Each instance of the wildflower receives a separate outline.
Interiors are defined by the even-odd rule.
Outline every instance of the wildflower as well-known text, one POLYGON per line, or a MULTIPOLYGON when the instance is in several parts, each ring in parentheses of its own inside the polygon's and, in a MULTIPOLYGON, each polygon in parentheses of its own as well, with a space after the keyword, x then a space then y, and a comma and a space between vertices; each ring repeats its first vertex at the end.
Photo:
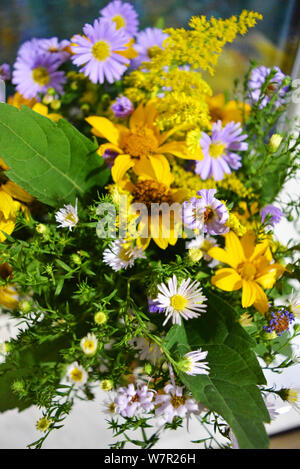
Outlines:
POLYGON ((189 278, 183 280, 178 287, 178 278, 174 275, 169 280, 167 285, 163 283, 158 286, 159 293, 156 300, 158 304, 158 306, 165 309, 165 314, 166 318, 163 324, 164 325, 168 322, 171 317, 172 323, 181 325, 181 318, 186 320, 198 317, 202 313, 205 311, 206 307, 203 303, 206 301, 206 297, 202 293, 202 289, 200 286, 199 282, 193 281, 189 278))
POLYGON ((160 29, 147 27, 144 31, 141 31, 137 34, 136 39, 134 46, 135 49, 139 54, 137 58, 133 59, 132 64, 131 64, 133 68, 137 68, 144 62, 150 61, 155 53, 156 48, 163 48, 163 44, 165 40, 169 35, 165 33, 160 29))
POLYGON ((196 237, 196 238, 187 243, 187 249, 189 249, 189 255, 192 260, 196 257, 197 257, 199 261, 202 257, 205 261, 211 261, 212 259, 207 253, 212 247, 217 246, 217 243, 215 239, 209 235, 205 236, 201 234, 197 236, 196 237))
POLYGON ((300 412, 300 390, 299 386, 294 388, 284 388, 277 392, 283 401, 286 401, 299 412, 300 412))
POLYGON ((197 192, 200 198, 193 197, 190 200, 183 203, 183 221, 186 226, 191 229, 199 229, 211 235, 218 235, 223 234, 229 231, 228 227, 225 224, 230 216, 224 203, 214 197, 217 189, 203 189, 197 192))
POLYGON ((108 396, 108 398, 104 400, 104 408, 103 412, 107 415, 113 415, 117 413, 117 407, 114 401, 114 397, 110 396, 108 396))
POLYGON ((268 146, 269 150, 273 153, 275 153, 278 149, 280 146, 283 139, 283 137, 279 134, 273 134, 271 138, 270 139, 268 146))
POLYGON ((18 213, 21 206, 20 202, 13 199, 11 195, 9 195, 1 186, 0 191, 0 242, 5 241, 6 237, 4 233, 10 235, 13 231, 15 227, 16 218, 18 213))
POLYGON ((244 327, 248 327, 253 325, 253 318, 250 314, 244 313, 240 316, 240 317, 238 321, 241 326, 244 327))
POLYGON ((124 269, 131 268, 134 264, 135 260, 139 258, 145 258, 145 254, 143 253, 143 249, 135 246, 123 239, 118 239, 110 243, 109 247, 104 250, 103 257, 103 262, 110 266, 114 271, 118 271, 124 269))
POLYGON ((138 383, 136 389, 134 384, 130 383, 127 387, 122 387, 117 390, 117 395, 114 401, 119 413, 124 417, 132 417, 139 414, 143 412, 149 413, 154 407, 153 398, 154 394, 154 390, 149 390, 147 385, 138 383))
POLYGON ((193 376, 201 374, 209 374, 210 369, 207 362, 202 361, 207 357, 208 352, 206 351, 202 352, 201 348, 196 351, 190 352, 184 355, 183 359, 178 363, 178 367, 179 367, 181 371, 189 375, 193 376))
POLYGON ((136 12, 131 4, 127 2, 123 2, 119 0, 115 0, 110 2, 107 6, 100 10, 101 17, 109 21, 111 21, 115 24, 116 30, 124 30, 130 37, 135 36, 138 30, 138 16, 136 12))
POLYGON ((49 112, 48 107, 40 103, 37 103, 32 107, 33 111, 34 111, 46 117, 47 117, 55 122, 57 122, 63 117, 61 114, 53 113, 49 112))
POLYGON ((183 418, 189 414, 195 412, 199 411, 198 405, 194 399, 183 393, 183 387, 176 386, 171 384, 167 384, 164 388, 164 394, 159 394, 156 396, 155 403, 157 407, 155 412, 157 416, 161 417, 164 422, 172 423, 173 419, 177 416, 183 418))
POLYGON ((126 57, 122 56, 119 52, 125 51, 129 38, 123 29, 117 30, 114 23, 108 22, 102 19, 96 19, 92 25, 86 24, 83 29, 85 36, 75 35, 72 39, 72 46, 71 48, 73 53, 72 60, 75 65, 82 67, 81 70, 93 83, 104 83, 105 79, 110 83, 120 79, 127 68, 129 61, 126 57))
POLYGON ((49 428, 52 422, 52 420, 47 418, 48 417, 42 417, 44 418, 40 418, 36 423, 36 429, 42 432, 46 432, 49 428))
POLYGON ((268 319, 268 325, 263 327, 266 329, 268 333, 276 332, 276 333, 279 337, 284 331, 288 330, 290 323, 295 319, 293 314, 287 310, 283 308, 282 308, 277 311, 273 311, 270 313, 270 317, 268 319))
POLYGON ((288 307, 291 313, 298 319, 300 318, 300 295, 296 295, 290 299, 288 307))
POLYGON ((114 384, 113 381, 109 379, 104 379, 106 380, 102 380, 100 384, 101 389, 105 391, 111 391, 109 390, 113 389, 114 384))
POLYGON ((112 104, 111 108, 116 118, 123 118, 128 116, 133 112, 134 108, 132 103, 128 98, 124 96, 116 97, 116 101, 112 104))
POLYGON ((264 224, 266 218, 268 217, 268 227, 270 228, 274 226, 275 224, 279 223, 283 214, 281 210, 273 205, 268 205, 261 209, 260 211, 261 219, 261 223, 264 224))
POLYGON ((67 80, 63 71, 58 71, 60 64, 56 57, 39 50, 34 46, 35 42, 29 41, 24 44, 19 51, 17 59, 14 66, 13 77, 12 81, 18 92, 22 94, 25 99, 38 98, 39 93, 45 94, 49 88, 54 88, 58 94, 62 94, 64 85, 67 80))
POLYGON ((88 375, 84 368, 81 366, 76 362, 74 362, 74 363, 68 366, 67 372, 67 376, 71 383, 77 385, 83 385, 87 382, 88 376, 88 375))
POLYGON ((66 40, 59 41, 57 37, 51 37, 53 38, 41 39, 40 39, 38 44, 41 51, 44 51, 51 54, 57 61, 61 64, 67 61, 70 57, 70 45, 71 45, 70 41, 66 40))
POLYGON ((225 126, 231 122, 240 123, 247 119, 251 111, 251 107, 249 104, 240 102, 233 100, 225 103, 225 94, 221 93, 212 97, 207 97, 207 102, 209 107, 209 111, 212 121, 216 123, 221 120, 223 126, 225 126))
POLYGON ((203 132, 200 140, 200 144, 204 157, 203 161, 196 161, 195 172, 200 175, 201 179, 205 180, 212 177, 217 181, 224 179, 224 174, 231 174, 231 169, 238 170, 241 166, 241 158, 235 151, 246 151, 248 148, 248 143, 244 142, 248 135, 242 133, 242 126, 238 123, 231 122, 222 128, 222 122, 218 121, 217 123, 213 123, 212 127, 211 138, 207 133, 203 132))
POLYGON ((153 300, 150 298, 148 298, 149 312, 151 313, 164 312, 164 309, 157 306, 157 302, 153 300))
POLYGON ((249 96, 250 100, 259 104, 260 109, 264 108, 276 94, 276 99, 274 103, 274 107, 278 107, 286 102, 286 95, 289 89, 289 86, 282 86, 287 77, 282 72, 279 67, 276 66, 271 69, 264 66, 260 66, 253 69, 250 76, 248 84, 249 96), (263 91, 263 86, 268 79, 267 87, 265 91, 263 91))
POLYGON ((147 338, 143 337, 139 337, 135 338, 135 337, 130 341, 130 345, 131 345, 136 348, 140 351, 139 355, 139 359, 142 360, 147 360, 154 364, 158 362, 160 359, 162 355, 162 351, 160 347, 154 342, 147 338))
POLYGON ((98 343, 98 341, 94 333, 88 333, 86 337, 82 338, 80 342, 80 345, 83 351, 86 355, 91 356, 95 354, 97 349, 98 343))
MULTIPOLYGON (((117 157, 112 168, 112 177, 117 184, 121 183, 126 172, 131 168, 138 175, 148 174, 151 169, 152 178, 157 176, 164 172, 170 180, 170 167, 167 159, 164 155, 169 154, 186 159, 191 158, 188 154, 186 145, 184 141, 173 141, 166 144, 166 140, 176 131, 176 127, 168 132, 160 133, 155 123, 157 112, 155 102, 149 102, 145 105, 141 103, 130 116, 129 123, 129 128, 121 124, 115 125, 106 118, 99 116, 92 116, 86 119, 88 123, 92 126, 92 133, 97 136, 105 139, 110 142, 99 147, 98 154, 103 155, 104 151, 108 149, 118 153, 117 157)), ((193 155, 193 158, 202 158, 202 155, 193 155)))
POLYGON ((64 208, 62 208, 58 211, 56 212, 55 217, 57 223, 60 223, 57 228, 63 228, 67 227, 72 232, 72 228, 76 226, 79 220, 78 218, 77 209, 77 200, 76 198, 75 207, 69 204, 70 205, 64 205, 64 208))
POLYGON ((0 80, 6 81, 10 80, 11 74, 11 69, 9 64, 3 63, 4 64, 0 65, 0 80))
POLYGON ((242 307, 246 308, 252 305, 262 314, 269 310, 269 303, 263 289, 272 288, 277 280, 285 269, 282 265, 273 262, 272 256, 267 239, 255 245, 255 232, 249 231, 240 239, 231 231, 225 235, 225 250, 218 247, 213 247, 207 254, 225 264, 229 264, 230 268, 222 268, 218 270, 211 280, 212 284, 225 291, 234 291, 242 288, 242 307))
POLYGON ((118 152, 108 149, 106 149, 103 154, 102 156, 106 163, 109 169, 110 169, 113 167, 114 163, 115 160, 118 155, 118 152))
POLYGON ((107 315, 102 311, 98 311, 94 316, 94 320, 97 325, 101 325, 106 323, 107 321, 107 315))

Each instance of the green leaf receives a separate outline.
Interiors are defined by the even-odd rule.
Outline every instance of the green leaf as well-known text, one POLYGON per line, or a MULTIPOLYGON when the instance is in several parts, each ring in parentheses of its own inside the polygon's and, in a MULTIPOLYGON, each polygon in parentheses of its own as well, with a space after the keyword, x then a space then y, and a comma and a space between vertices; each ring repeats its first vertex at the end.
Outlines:
POLYGON ((0 155, 11 169, 7 173, 8 177, 40 201, 50 206, 57 207, 64 203, 74 203, 76 197, 82 197, 94 187, 103 187, 109 178, 109 170, 103 164, 103 159, 96 153, 97 145, 83 135, 74 127, 62 118, 56 123, 24 106, 20 110, 7 104, 0 103, 0 155))
POLYGON ((168 349, 182 356, 189 351, 201 348, 208 351, 207 359, 210 367, 210 374, 193 376, 182 373, 180 377, 182 381, 191 391, 195 399, 211 410, 221 415, 232 429, 239 442, 241 448, 253 449, 268 448, 269 441, 264 426, 264 422, 269 422, 270 418, 260 391, 256 385, 266 383, 265 379, 254 352, 255 342, 235 320, 235 312, 231 306, 217 295, 210 293, 208 301, 207 312, 199 318, 185 322, 182 326, 174 325, 167 335, 166 340, 168 349))

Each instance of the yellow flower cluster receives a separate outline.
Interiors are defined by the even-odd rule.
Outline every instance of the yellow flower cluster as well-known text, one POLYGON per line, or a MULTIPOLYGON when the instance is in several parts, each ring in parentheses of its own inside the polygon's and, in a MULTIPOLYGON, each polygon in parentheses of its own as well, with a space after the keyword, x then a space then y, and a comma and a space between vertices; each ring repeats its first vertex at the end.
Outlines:
POLYGON ((163 48, 155 47, 151 54, 151 61, 143 64, 140 70, 132 72, 125 80, 125 95, 135 103, 145 100, 152 99, 158 96, 157 103, 158 117, 156 122, 161 131, 182 123, 187 123, 193 126, 197 125, 203 128, 209 127, 210 117, 207 101, 207 97, 212 95, 211 89, 202 77, 200 71, 208 71, 212 76, 219 57, 225 44, 233 41, 238 34, 245 34, 247 30, 255 25, 257 20, 263 18, 259 13, 243 11, 239 18, 235 16, 225 20, 212 18, 208 20, 205 16, 191 18, 189 25, 191 29, 187 30, 181 28, 175 29, 171 28, 165 30, 169 37, 164 41, 163 48))
POLYGON ((201 180, 199 176, 190 171, 186 171, 184 168, 174 161, 172 161, 172 173, 174 177, 173 185, 177 187, 182 187, 186 189, 189 198, 195 196, 197 192, 202 189, 216 189, 220 188, 231 191, 238 195, 239 197, 243 198, 250 197, 252 193, 251 190, 247 189, 244 185, 241 180, 239 180, 236 174, 232 173, 224 176, 224 179, 216 182, 213 178, 205 180, 201 180))

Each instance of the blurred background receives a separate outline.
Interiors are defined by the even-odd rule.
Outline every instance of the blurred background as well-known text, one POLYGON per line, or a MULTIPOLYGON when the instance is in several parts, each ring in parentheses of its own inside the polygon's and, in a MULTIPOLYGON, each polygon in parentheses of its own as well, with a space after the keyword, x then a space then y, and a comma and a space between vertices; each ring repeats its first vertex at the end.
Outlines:
MULTIPOLYGON (((140 18, 140 29, 150 26, 186 26, 190 17, 194 15, 202 15, 220 17, 227 17, 240 14, 243 9, 254 10, 260 12, 264 18, 250 33, 236 41, 226 49, 219 62, 218 68, 214 78, 209 80, 216 93, 232 87, 233 79, 242 76, 248 67, 250 58, 255 59, 266 66, 278 65, 284 73, 289 74, 294 78, 299 76, 300 59, 298 55, 300 30, 300 2, 296 0, 165 0, 127 0, 135 6, 140 18)), ((110 2, 106 0, 12 0, 1 1, 0 12, 0 63, 7 62, 13 64, 19 45, 32 37, 50 37, 57 36, 61 39, 70 39, 73 34, 81 32, 83 25, 87 22, 92 22, 99 14, 99 10, 110 2)))

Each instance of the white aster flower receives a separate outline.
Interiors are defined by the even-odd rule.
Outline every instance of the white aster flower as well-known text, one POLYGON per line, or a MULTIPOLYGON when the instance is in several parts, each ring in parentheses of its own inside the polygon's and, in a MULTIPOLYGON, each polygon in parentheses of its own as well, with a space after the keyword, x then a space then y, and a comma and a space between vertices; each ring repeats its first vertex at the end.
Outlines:
POLYGON ((160 359, 162 355, 162 351, 160 347, 155 343, 144 337, 139 337, 137 338, 135 337, 128 343, 139 350, 140 352, 139 356, 140 360, 147 360, 151 362, 153 364, 157 363, 160 359))
POLYGON ((292 297, 289 303, 289 309, 297 319, 300 319, 300 294, 292 297))
POLYGON ((211 248, 216 246, 217 244, 216 240, 212 237, 208 235, 206 236, 200 234, 193 239, 188 243, 187 244, 187 249, 189 249, 189 253, 192 257, 194 253, 196 255, 196 251, 200 251, 201 255, 200 259, 202 256, 204 260, 208 261, 208 262, 212 260, 212 259, 207 253, 211 248))
POLYGON ((87 373, 82 366, 81 366, 77 364, 79 363, 75 362, 70 365, 69 366, 67 370, 67 376, 69 380, 72 383, 78 385, 84 385, 87 381, 88 375, 87 373))
POLYGON ((134 246, 130 243, 123 239, 118 239, 110 243, 109 247, 104 250, 103 257, 103 262, 110 266, 114 271, 118 271, 124 268, 125 269, 130 268, 134 265, 134 261, 139 258, 145 258, 144 252, 142 248, 138 248, 134 246))
POLYGON ((72 229, 78 222, 77 207, 77 200, 76 198, 75 207, 69 204, 70 205, 64 205, 64 208, 62 208, 58 211, 56 212, 55 217, 58 224, 59 222, 58 228, 69 228, 70 232, 72 229))
POLYGON ((167 384, 164 388, 164 394, 157 394, 155 401, 157 407, 155 412, 156 416, 160 417, 162 422, 172 423, 173 418, 177 416, 183 418, 189 416, 193 413, 199 413, 199 408, 197 402, 191 397, 183 393, 183 387, 175 386, 171 384, 167 384))
POLYGON ((83 337, 80 342, 80 345, 83 351, 86 355, 91 356, 95 354, 97 349, 98 341, 94 333, 88 333, 87 336, 83 337))
POLYGON ((115 393, 110 393, 110 395, 104 400, 103 405, 103 413, 111 416, 117 413, 118 413, 118 409, 114 401, 115 399, 115 393))
POLYGON ((189 277, 181 282, 179 287, 177 278, 174 274, 169 280, 167 285, 163 283, 157 286, 159 291, 157 298, 153 301, 157 302, 157 306, 165 309, 166 318, 163 324, 164 326, 171 317, 173 322, 171 323, 181 325, 181 318, 186 320, 198 317, 201 313, 205 311, 206 307, 203 303, 207 299, 203 294, 199 282, 195 281, 193 282, 189 277))
POLYGON ((194 376, 200 374, 204 374, 208 375, 210 369, 207 362, 202 361, 207 357, 208 352, 206 351, 202 352, 200 348, 199 350, 194 351, 190 352, 184 355, 183 359, 179 362, 179 366, 182 370, 184 372, 189 375, 194 376))

